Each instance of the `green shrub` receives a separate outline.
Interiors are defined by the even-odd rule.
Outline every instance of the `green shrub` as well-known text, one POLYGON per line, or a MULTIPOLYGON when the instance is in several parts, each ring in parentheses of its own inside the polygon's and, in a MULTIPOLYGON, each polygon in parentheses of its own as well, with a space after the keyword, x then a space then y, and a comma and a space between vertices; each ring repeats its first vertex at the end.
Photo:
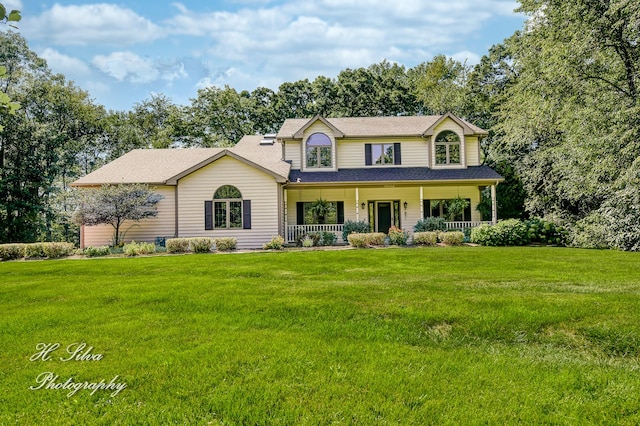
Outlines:
MULTIPOLYGON (((195 237, 189 239, 189 249, 195 253, 209 253, 214 245, 214 239, 207 237, 195 237)), ((234 247, 235 249, 235 244, 234 247)))
POLYGON ((431 232, 417 232, 413 234, 413 243, 417 245, 435 246, 438 241, 438 236, 437 232, 429 231, 431 232))
POLYGON ((445 232, 440 234, 440 239, 444 244, 449 245, 462 245, 464 241, 465 237, 464 233, 460 231, 452 231, 450 232, 445 232))
POLYGON ((368 234, 366 233, 355 233, 355 232, 348 235, 347 239, 350 245, 357 248, 363 248, 368 247, 368 234))
POLYGON ((24 249, 24 256, 27 258, 42 258, 46 257, 44 250, 44 243, 31 243, 29 244, 25 244, 24 249))
POLYGON ((271 238, 271 240, 263 245, 263 249, 267 250, 271 249, 272 250, 282 250, 284 247, 285 240, 282 236, 278 235, 271 238))
POLYGON ((508 219, 499 222, 495 225, 482 225, 473 229, 471 235, 471 242, 478 244, 490 246, 521 246, 530 243, 529 229, 527 225, 519 220, 515 219, 508 219))
POLYGON ((564 245, 566 242, 566 230, 561 226, 553 222, 540 218, 535 218, 524 222, 528 227, 529 241, 537 243, 559 245, 564 245))
POLYGON ((297 246, 307 247, 316 246, 320 245, 321 238, 321 234, 318 232, 309 232, 309 233, 302 235, 297 241, 297 246), (312 244, 310 245, 305 246, 305 241, 307 241, 306 244, 312 244), (307 242, 310 240, 312 242, 307 242))
POLYGON ((588 248, 603 249, 610 248, 610 228, 609 223, 605 217, 599 212, 595 212, 576 222, 571 228, 567 237, 567 244, 572 247, 583 248, 588 248))
POLYGON ((446 220, 441 217, 426 217, 428 218, 423 218, 418 221, 414 227, 414 232, 444 231, 446 230, 446 220))
POLYGON ((392 245, 397 245, 402 246, 406 245, 409 236, 408 232, 402 230, 402 229, 393 226, 388 230, 389 243, 392 245))
POLYGON ((75 248, 73 243, 65 242, 47 242, 43 244, 43 251, 46 257, 51 259, 65 257, 73 254, 75 248))
POLYGON ((314 246, 314 239, 308 235, 306 235, 302 241, 302 247, 309 248, 314 246))
POLYGON ((319 245, 324 246, 331 246, 336 244, 337 238, 336 234, 332 232, 323 231, 319 233, 321 237, 320 240, 319 245))
POLYGON ((368 222, 364 221, 355 221, 347 220, 343 226, 343 231, 342 235, 343 237, 343 241, 348 241, 348 235, 354 233, 369 233, 371 230, 368 222))
POLYGON ((25 244, 0 244, 0 260, 10 260, 25 257, 25 244))
POLYGON ((123 249, 124 254, 128 256, 133 256, 149 254, 154 253, 156 250, 155 244, 143 242, 137 243, 134 241, 130 242, 132 243, 124 244, 123 249))
POLYGON ((170 238, 165 241, 165 246, 168 253, 184 253, 189 251, 190 242, 190 238, 170 238))
POLYGON ((90 246, 85 248, 82 252, 82 254, 88 257, 94 257, 105 256, 110 254, 110 248, 107 246, 93 247, 95 246, 90 246))
POLYGON ((219 237, 213 239, 216 251, 234 251, 237 247, 237 238, 233 237, 219 237))

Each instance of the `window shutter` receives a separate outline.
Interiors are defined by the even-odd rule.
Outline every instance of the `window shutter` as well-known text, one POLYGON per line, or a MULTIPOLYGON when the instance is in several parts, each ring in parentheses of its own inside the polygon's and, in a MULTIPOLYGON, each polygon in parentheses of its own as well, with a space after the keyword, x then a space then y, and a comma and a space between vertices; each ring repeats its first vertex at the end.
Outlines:
POLYGON ((394 143, 394 165, 401 165, 401 150, 400 143, 394 143))
POLYGON ((431 215, 430 200, 424 199, 423 202, 423 214, 424 218, 430 217, 431 215))
POLYGON ((369 166, 372 165, 372 148, 371 144, 365 144, 365 165, 369 166))
POLYGON ((297 217, 296 224, 299 225, 303 225, 304 223, 304 203, 302 202, 297 202, 296 205, 297 213, 297 217))
POLYGON ((204 212, 205 226, 205 230, 213 230, 213 201, 205 201, 204 204, 204 212))
POLYGON ((251 200, 243 200, 243 229, 251 229, 251 200))
POLYGON ((344 202, 342 201, 338 201, 337 204, 337 223, 339 224, 343 224, 344 222, 344 202))
POLYGON ((463 218, 464 221, 471 221, 471 206, 470 199, 467 199, 468 203, 469 202, 468 206, 464 209, 463 218))

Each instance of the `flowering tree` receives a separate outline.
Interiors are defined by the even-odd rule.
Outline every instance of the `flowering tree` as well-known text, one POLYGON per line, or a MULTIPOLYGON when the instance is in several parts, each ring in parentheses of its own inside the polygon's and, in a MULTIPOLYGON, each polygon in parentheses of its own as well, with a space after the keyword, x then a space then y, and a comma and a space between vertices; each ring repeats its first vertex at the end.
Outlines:
POLYGON ((138 222, 144 219, 156 217, 158 213, 156 206, 159 201, 164 198, 162 195, 156 194, 147 185, 137 184, 121 184, 117 185, 104 185, 97 189, 82 189, 79 195, 79 206, 74 215, 74 219, 77 224, 91 226, 103 224, 109 224, 114 228, 113 245, 118 246, 123 239, 126 232, 130 227, 122 231, 122 227, 126 221, 138 222))

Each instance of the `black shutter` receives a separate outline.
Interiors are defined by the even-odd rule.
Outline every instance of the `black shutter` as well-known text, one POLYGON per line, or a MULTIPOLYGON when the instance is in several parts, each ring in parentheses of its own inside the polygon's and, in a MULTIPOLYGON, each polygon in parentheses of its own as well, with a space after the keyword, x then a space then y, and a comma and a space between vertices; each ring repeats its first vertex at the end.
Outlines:
POLYGON ((372 165, 372 148, 371 144, 365 144, 365 165, 369 166, 372 165))
POLYGON ((469 203, 465 209, 464 208, 463 219, 465 221, 471 221, 471 204, 470 199, 466 199, 469 203))
POLYGON ((394 165, 401 165, 401 152, 400 143, 394 143, 394 165))
POLYGON ((296 224, 299 225, 304 225, 304 202, 298 202, 296 203, 297 215, 297 219, 296 224))
POLYGON ((213 230, 213 201, 204 201, 204 206, 205 230, 213 230))
POLYGON ((337 204, 337 223, 339 224, 343 224, 344 222, 344 202, 342 201, 338 201, 337 204))
POLYGON ((431 216, 430 200, 424 199, 423 202, 423 217, 426 218, 431 216))
POLYGON ((251 200, 243 200, 243 229, 251 229, 251 200))

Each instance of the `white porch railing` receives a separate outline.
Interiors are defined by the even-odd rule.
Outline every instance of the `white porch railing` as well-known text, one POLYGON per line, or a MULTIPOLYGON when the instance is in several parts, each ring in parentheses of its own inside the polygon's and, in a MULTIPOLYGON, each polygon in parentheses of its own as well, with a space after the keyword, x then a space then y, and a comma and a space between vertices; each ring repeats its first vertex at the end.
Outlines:
POLYGON ((487 224, 491 225, 493 223, 490 221, 456 221, 452 222, 446 222, 446 230, 459 230, 477 227, 483 224, 487 224))
POLYGON ((308 225, 287 225, 287 243, 295 243, 298 239, 302 237, 306 234, 310 232, 330 232, 336 234, 337 238, 336 242, 341 243, 342 239, 343 224, 310 224, 308 225))

